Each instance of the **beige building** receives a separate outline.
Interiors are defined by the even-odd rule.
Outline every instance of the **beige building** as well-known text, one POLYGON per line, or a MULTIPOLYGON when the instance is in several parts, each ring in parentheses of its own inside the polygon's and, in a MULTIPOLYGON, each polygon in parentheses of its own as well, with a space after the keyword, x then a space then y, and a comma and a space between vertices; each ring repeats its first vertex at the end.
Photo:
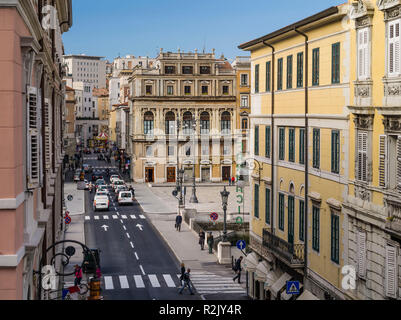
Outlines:
POLYGON ((165 52, 161 50, 153 67, 144 68, 136 67, 129 81, 131 96, 129 103, 130 109, 130 131, 132 139, 129 148, 132 158, 131 176, 135 182, 172 183, 176 181, 177 169, 177 146, 178 148, 179 168, 185 168, 185 181, 192 181, 194 162, 196 181, 222 182, 235 174, 235 165, 233 153, 234 143, 234 134, 237 116, 236 95, 236 77, 235 72, 229 62, 223 58, 217 60, 214 53, 203 53, 165 52), (178 144, 177 141, 177 119, 180 119, 178 144), (196 129, 194 130, 194 118, 196 122, 196 129))
POLYGON ((64 146, 66 153, 69 157, 73 157, 75 153, 76 149, 75 127, 76 109, 76 102, 75 91, 73 88, 66 86, 66 103, 64 111, 64 146))

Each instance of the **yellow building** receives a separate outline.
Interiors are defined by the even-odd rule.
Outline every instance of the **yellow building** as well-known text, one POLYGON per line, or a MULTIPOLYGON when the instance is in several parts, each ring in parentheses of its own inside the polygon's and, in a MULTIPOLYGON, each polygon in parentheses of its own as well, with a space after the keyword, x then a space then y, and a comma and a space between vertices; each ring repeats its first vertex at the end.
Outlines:
POLYGON ((350 1, 350 16, 352 22, 350 48, 352 60, 351 77, 351 92, 349 109, 352 114, 350 123, 349 170, 350 182, 348 196, 343 205, 343 209, 348 225, 346 264, 356 267, 356 290, 346 292, 352 299, 401 299, 401 259, 400 255, 401 237, 401 78, 400 60, 401 56, 400 47, 401 1, 350 1))
POLYGON ((341 273, 345 257, 345 237, 347 229, 342 206, 348 192, 349 156, 349 113, 351 59, 350 54, 351 39, 347 5, 333 7, 257 39, 241 44, 239 48, 251 52, 252 70, 252 105, 250 117, 251 141, 251 153, 261 169, 261 176, 256 169, 252 174, 253 211, 251 219, 250 246, 253 251, 244 262, 250 281, 250 296, 256 299, 280 299, 285 300, 297 298, 286 294, 286 282, 292 279, 301 282, 304 294, 320 299, 345 299, 341 286, 341 273))
POLYGON ((116 106, 113 106, 111 111, 110 111, 108 116, 109 124, 109 138, 111 143, 116 143, 117 139, 116 130, 116 106))
POLYGON ((104 121, 104 120, 108 120, 109 100, 109 96, 108 89, 104 88, 99 89, 95 88, 94 87, 93 94, 94 99, 97 99, 97 113, 99 120, 104 121))

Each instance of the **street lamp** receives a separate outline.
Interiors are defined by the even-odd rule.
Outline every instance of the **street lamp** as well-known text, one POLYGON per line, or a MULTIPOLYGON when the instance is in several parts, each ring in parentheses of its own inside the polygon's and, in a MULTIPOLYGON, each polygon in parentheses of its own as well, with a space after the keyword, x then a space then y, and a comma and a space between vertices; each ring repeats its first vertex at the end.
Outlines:
POLYGON ((231 193, 226 190, 226 187, 223 188, 225 189, 221 192, 223 210, 224 212, 224 218, 223 235, 223 242, 225 242, 227 241, 227 237, 226 220, 227 206, 228 202, 228 198, 230 194, 231 193))
POLYGON ((194 155, 193 166, 193 177, 192 194, 190 199, 190 203, 199 203, 199 202, 196 195, 196 180, 195 173, 196 155, 196 145, 195 147, 196 133, 197 121, 195 118, 195 116, 193 116, 193 133, 194 131, 193 138, 193 151, 194 155))
MULTIPOLYGON (((176 189, 178 192, 180 185, 180 178, 179 159, 179 131, 181 123, 180 121, 179 114, 177 114, 176 126, 177 136, 177 167, 176 171, 177 171, 176 185, 176 189)), ((181 191, 181 196, 179 202, 179 206, 182 206, 183 204, 182 197, 182 193, 181 191)))

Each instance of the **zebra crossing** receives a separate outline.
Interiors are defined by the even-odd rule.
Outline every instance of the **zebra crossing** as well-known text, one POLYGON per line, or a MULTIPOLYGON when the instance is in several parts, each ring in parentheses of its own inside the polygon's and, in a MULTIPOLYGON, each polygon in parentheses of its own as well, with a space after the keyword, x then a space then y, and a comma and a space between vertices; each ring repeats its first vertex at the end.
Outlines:
POLYGON ((236 294, 247 295, 246 289, 244 289, 239 283, 234 283, 232 277, 221 276, 206 272, 191 272, 191 280, 193 285, 198 293, 202 295, 209 294, 222 294, 220 293, 229 294, 236 294))
POLYGON ((121 215, 120 217, 117 215, 100 215, 88 216, 89 215, 85 216, 85 218, 86 221, 97 220, 95 221, 104 220, 116 220, 120 219, 125 220, 146 220, 146 217, 143 215, 121 215))

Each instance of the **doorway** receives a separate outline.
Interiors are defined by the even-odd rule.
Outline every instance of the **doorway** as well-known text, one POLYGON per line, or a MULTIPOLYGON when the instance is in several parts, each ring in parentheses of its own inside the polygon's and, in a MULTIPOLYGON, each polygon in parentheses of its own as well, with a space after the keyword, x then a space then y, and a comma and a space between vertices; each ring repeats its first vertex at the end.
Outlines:
POLYGON ((145 182, 148 183, 154 183, 154 168, 145 168, 145 182))
POLYGON ((170 183, 175 183, 176 181, 176 168, 174 167, 168 167, 167 170, 167 182, 170 183))
POLYGON ((202 168, 201 173, 201 181, 204 182, 210 182, 210 168, 208 167, 204 167, 206 168, 202 168))
POLYGON ((231 177, 231 167, 228 167, 226 166, 222 168, 222 180, 225 181, 229 181, 229 180, 231 177))

